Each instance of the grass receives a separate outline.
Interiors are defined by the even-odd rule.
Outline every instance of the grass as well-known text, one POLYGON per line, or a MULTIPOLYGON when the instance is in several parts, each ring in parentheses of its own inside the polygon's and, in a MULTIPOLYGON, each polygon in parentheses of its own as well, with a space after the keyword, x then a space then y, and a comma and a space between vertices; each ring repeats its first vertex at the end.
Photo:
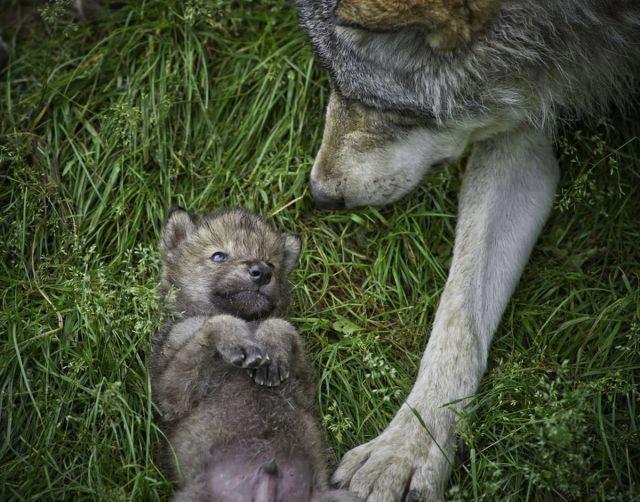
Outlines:
MULTIPOLYGON (((3 35, 13 48, 12 62, 0 75, 0 343, 0 499, 165 499, 172 490, 153 462, 161 436, 153 417, 146 366, 149 341, 159 323, 157 241, 166 208, 175 202, 198 212, 229 205, 244 205, 273 217, 280 227, 302 234, 306 246, 294 280, 295 321, 305 336, 318 379, 318 403, 335 462, 346 450, 380 433, 411 387, 449 266, 455 227, 456 196, 465 162, 431 176, 415 193, 392 207, 331 214, 313 210, 307 195, 307 177, 320 139, 328 79, 319 69, 287 3, 271 0, 233 2, 226 0, 196 1, 134 0, 98 23, 78 24, 60 9, 51 9, 3 35)), ((561 134, 557 145, 564 173, 556 207, 496 335, 487 375, 459 430, 467 447, 453 473, 448 491, 450 498, 491 500, 606 499, 629 500, 640 496, 640 226, 640 144, 638 123, 612 118, 589 127, 576 124, 561 134)))

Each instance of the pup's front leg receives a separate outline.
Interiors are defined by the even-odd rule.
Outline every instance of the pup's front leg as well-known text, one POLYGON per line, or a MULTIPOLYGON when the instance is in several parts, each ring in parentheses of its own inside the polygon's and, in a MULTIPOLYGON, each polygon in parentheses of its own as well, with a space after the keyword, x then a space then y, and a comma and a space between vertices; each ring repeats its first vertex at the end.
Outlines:
POLYGON ((476 145, 465 175, 459 201, 459 213, 452 265, 435 319, 431 335, 422 360, 417 381, 407 400, 385 431, 375 439, 347 453, 334 476, 336 482, 370 501, 388 502, 401 499, 406 493, 406 500, 439 500, 442 496, 451 467, 456 413, 476 391, 486 367, 489 345, 502 314, 516 285, 533 246, 551 208, 558 177, 557 165, 549 140, 532 131, 525 130, 498 137, 476 145))
MULTIPOLYGON (((174 348, 174 353, 160 376, 160 380, 155 386, 156 399, 166 419, 170 421, 182 416, 209 391, 209 375, 213 368, 217 368, 216 358, 220 358, 226 363, 242 368, 256 368, 268 361, 264 345, 256 341, 250 324, 243 320, 230 315, 217 315, 207 319, 179 348, 174 348)), ((218 365, 221 359, 217 359, 218 365)))

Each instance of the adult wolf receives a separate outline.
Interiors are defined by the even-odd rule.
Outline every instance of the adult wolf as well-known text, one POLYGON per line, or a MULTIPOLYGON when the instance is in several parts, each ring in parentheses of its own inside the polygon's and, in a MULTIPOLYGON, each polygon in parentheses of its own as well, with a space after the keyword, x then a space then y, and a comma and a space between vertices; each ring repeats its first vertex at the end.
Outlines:
POLYGON ((640 69, 640 5, 637 1, 563 0, 298 0, 301 22, 310 37, 320 61, 330 72, 334 87, 328 105, 323 141, 311 173, 311 192, 316 204, 329 209, 392 203, 413 189, 433 166, 461 156, 469 144, 475 144, 462 181, 453 261, 414 388, 386 430, 373 440, 347 453, 334 476, 335 481, 370 500, 383 501, 418 498, 441 499, 450 468, 456 412, 475 391, 485 370, 490 341, 551 208, 559 173, 551 141, 557 117, 599 114, 612 99, 626 105, 640 69), (414 413, 419 413, 429 430, 427 434, 414 413))

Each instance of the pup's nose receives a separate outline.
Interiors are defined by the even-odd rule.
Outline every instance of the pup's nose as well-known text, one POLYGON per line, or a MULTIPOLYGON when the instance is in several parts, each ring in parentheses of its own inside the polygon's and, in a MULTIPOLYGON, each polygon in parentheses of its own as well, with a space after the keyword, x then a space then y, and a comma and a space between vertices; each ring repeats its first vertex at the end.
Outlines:
POLYGON ((271 279, 272 275, 272 270, 266 263, 262 262, 255 262, 249 266, 249 274, 252 280, 257 284, 261 286, 269 283, 271 279))
POLYGON ((329 193, 323 189, 316 183, 312 181, 310 184, 311 197, 314 204, 317 208, 330 210, 345 209, 345 201, 343 197, 329 193))

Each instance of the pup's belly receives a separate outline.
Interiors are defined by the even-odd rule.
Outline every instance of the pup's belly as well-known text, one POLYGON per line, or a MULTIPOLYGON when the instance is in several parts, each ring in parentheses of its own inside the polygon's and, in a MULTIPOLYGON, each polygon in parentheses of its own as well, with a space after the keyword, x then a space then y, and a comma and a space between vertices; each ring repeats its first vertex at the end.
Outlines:
POLYGON ((309 460, 303 456, 295 453, 279 453, 269 449, 265 450, 256 445, 235 445, 211 450, 206 469, 207 485, 212 501, 221 502, 244 502, 249 501, 262 502, 309 501, 313 500, 312 488, 313 484, 311 466, 309 460))

